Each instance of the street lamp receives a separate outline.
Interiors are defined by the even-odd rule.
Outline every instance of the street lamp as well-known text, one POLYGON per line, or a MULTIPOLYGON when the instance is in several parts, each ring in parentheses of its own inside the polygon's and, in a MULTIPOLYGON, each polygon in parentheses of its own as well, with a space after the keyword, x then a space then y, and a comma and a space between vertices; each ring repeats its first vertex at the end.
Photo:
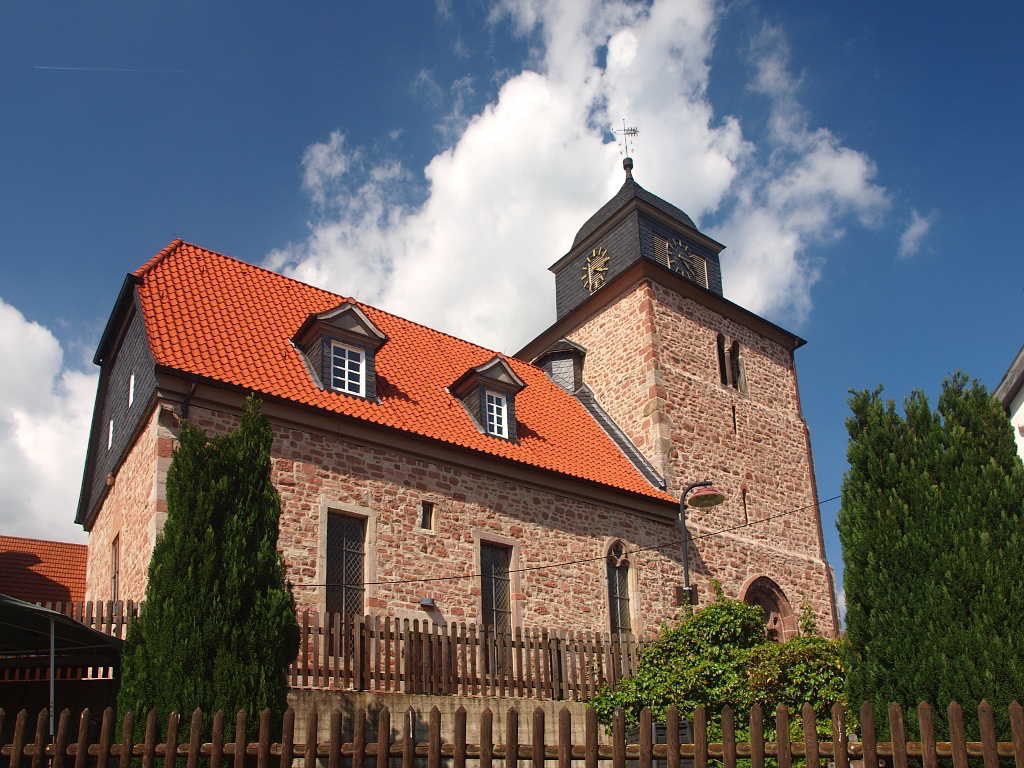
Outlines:
POLYGON ((690 507, 704 509, 720 505, 725 499, 725 494, 712 486, 711 481, 702 481, 688 485, 681 495, 679 505, 679 514, 677 521, 682 533, 682 555, 683 575, 682 602, 692 605, 696 603, 696 590, 690 583, 688 555, 690 537, 686 524, 687 509, 690 507))

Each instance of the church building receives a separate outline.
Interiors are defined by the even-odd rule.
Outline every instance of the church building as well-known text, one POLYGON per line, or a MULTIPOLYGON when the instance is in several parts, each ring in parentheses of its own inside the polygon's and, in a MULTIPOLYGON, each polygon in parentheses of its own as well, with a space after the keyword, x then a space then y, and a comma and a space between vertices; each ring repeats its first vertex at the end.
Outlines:
POLYGON ((101 371, 76 522, 89 532, 86 599, 143 600, 149 559, 167 514, 165 481, 180 426, 185 419, 214 434, 234 428, 246 395, 257 394, 273 427, 272 478, 283 502, 279 546, 299 607, 366 615, 476 623, 495 628, 551 628, 648 635, 678 614, 688 578, 697 603, 709 602, 716 580, 728 595, 764 607, 769 636, 783 638, 795 631, 797 613, 808 604, 826 635, 837 631, 831 572, 825 558, 808 432, 801 410, 794 355, 804 340, 724 298, 719 257, 724 246, 702 232, 684 212, 639 186, 627 158, 625 184, 577 232, 567 253, 553 265, 557 320, 514 356, 500 354, 378 309, 178 239, 126 276, 94 358, 101 371), (688 509, 689 563, 683 574, 679 497, 690 484, 707 480, 725 497, 720 505, 688 509))

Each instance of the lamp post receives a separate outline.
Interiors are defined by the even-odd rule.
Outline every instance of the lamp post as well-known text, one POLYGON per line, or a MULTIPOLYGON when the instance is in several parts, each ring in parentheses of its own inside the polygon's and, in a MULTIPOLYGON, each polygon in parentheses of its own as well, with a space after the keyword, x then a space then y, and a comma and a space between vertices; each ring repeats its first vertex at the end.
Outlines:
POLYGON ((681 527, 682 539, 682 559, 683 573, 682 602, 693 605, 696 601, 696 593, 694 587, 690 583, 689 564, 688 560, 690 535, 687 526, 687 509, 690 507, 702 509, 717 506, 725 500, 725 494, 712 486, 710 481, 705 480, 700 482, 692 483, 685 488, 680 498, 677 524, 681 527), (693 497, 687 500, 692 492, 693 497))

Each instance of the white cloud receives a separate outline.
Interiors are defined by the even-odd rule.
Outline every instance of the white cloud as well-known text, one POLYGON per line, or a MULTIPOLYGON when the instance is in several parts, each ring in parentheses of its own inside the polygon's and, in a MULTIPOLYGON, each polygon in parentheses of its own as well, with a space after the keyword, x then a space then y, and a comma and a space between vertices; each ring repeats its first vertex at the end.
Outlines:
MULTIPOLYGON (((267 258, 271 267, 492 347, 513 351, 553 320, 553 279, 545 268, 565 253, 576 230, 623 183, 618 150, 607 131, 624 117, 641 128, 635 175, 646 188, 684 209, 698 222, 711 216, 721 223, 707 232, 725 243, 726 294, 735 301, 777 319, 800 321, 811 308, 811 289, 821 267, 809 256, 810 245, 838 237, 849 218, 875 224, 888 202, 885 191, 873 181, 875 169, 870 157, 847 147, 828 129, 814 128, 798 99, 799 79, 791 73, 784 36, 778 28, 765 27, 753 48, 754 74, 751 87, 769 102, 771 119, 759 145, 745 137, 739 119, 717 115, 708 95, 711 53, 722 7, 711 0, 658 0, 652 4, 504 0, 493 7, 490 19, 536 41, 530 68, 505 77, 495 99, 473 115, 465 110, 471 82, 458 82, 451 88, 452 106, 438 126, 449 145, 421 170, 427 185, 419 199, 409 195, 410 171, 375 180, 358 152, 333 135, 303 156, 305 178, 331 180, 325 205, 318 196, 321 186, 305 184, 320 210, 306 239, 275 251, 267 258), (608 51, 603 67, 597 64, 602 46, 608 51)), ((444 91, 427 72, 416 83, 426 96, 444 91)), ((383 158, 377 164, 396 168, 395 160, 383 158)))
POLYGON ((915 255, 919 250, 925 237, 930 231, 937 218, 937 212, 934 211, 923 217, 916 209, 911 211, 911 219, 908 225, 900 237, 898 254, 901 259, 906 259, 915 255))
POLYGON ((0 379, 0 533, 60 540, 83 541, 85 537, 80 527, 73 523, 82 475, 85 451, 97 381, 96 375, 64 367, 64 353, 57 339, 49 329, 28 320, 14 307, 0 299, 0 355, 5 361, 5 374, 0 379))

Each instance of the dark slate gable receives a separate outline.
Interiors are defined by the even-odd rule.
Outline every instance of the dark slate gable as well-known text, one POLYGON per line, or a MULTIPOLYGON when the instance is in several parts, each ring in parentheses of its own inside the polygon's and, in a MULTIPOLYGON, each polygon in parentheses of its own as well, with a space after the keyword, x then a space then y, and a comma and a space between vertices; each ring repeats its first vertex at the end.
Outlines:
POLYGON ((76 522, 85 524, 107 494, 107 476, 115 473, 130 449, 150 409, 156 388, 155 364, 151 354, 142 311, 139 305, 133 281, 129 280, 113 313, 94 360, 101 367, 76 522), (128 406, 129 384, 132 373, 135 377, 133 404, 128 406), (108 430, 111 417, 114 421, 112 445, 107 449, 108 430))

